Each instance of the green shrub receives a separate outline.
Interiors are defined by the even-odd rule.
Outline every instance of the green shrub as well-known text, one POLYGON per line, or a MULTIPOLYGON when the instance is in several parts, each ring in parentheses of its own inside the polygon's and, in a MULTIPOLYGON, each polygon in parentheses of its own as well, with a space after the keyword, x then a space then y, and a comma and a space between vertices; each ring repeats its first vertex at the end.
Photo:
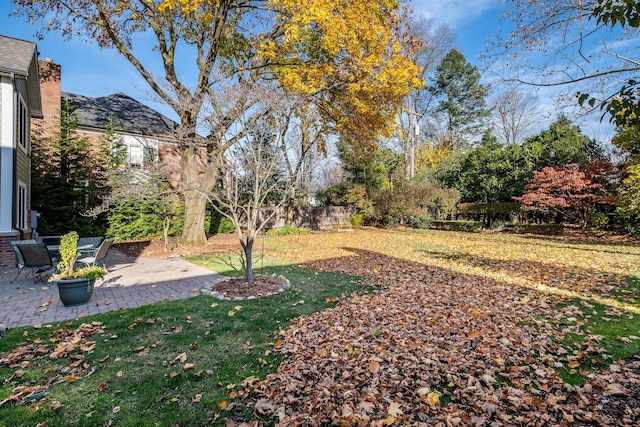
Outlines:
POLYGON ((517 214, 520 210, 521 206, 521 202, 495 202, 493 203, 462 203, 458 204, 458 210, 461 215, 484 215, 488 214, 493 215, 512 215, 517 214))
POLYGON ((346 204, 347 194, 350 188, 350 184, 346 182, 342 182, 333 186, 327 187, 316 194, 317 199, 318 199, 322 206, 342 206, 346 204))
POLYGON ((562 235, 564 232, 564 226, 560 224, 519 224, 514 227, 514 232, 521 234, 527 233, 531 234, 548 235, 562 235))
POLYGON ((593 216, 590 222, 590 226, 593 228, 598 229, 603 229, 607 226, 609 222, 609 218, 606 214, 601 212, 596 212, 593 216))
POLYGON ((357 227, 361 226, 364 218, 362 214, 355 214, 350 217, 349 221, 352 226, 357 227))
POLYGON ((163 222, 159 212, 158 206, 151 203, 145 203, 127 202, 119 205, 108 213, 108 218, 109 226, 106 234, 122 240, 141 240, 155 237, 162 236, 163 222))
MULTIPOLYGON (((109 229, 106 234, 122 240, 142 240, 151 239, 163 236, 163 207, 160 203, 146 202, 125 202, 108 212, 109 229)), ((210 233, 216 233, 228 234, 236 230, 231 221, 214 212, 205 216, 204 227, 210 233)), ((172 203, 171 208, 168 236, 180 236, 184 227, 185 208, 183 203, 172 203)))
POLYGON ((232 221, 227 218, 222 218, 218 226, 217 231, 218 234, 229 234, 234 232, 235 230, 235 226, 232 221))
POLYGON ((384 228, 385 228, 389 229, 394 228, 400 225, 400 222, 398 218, 391 216, 385 216, 379 220, 380 225, 384 228))
POLYGON ((287 225, 283 227, 278 229, 271 229, 266 232, 267 235, 272 236, 298 235, 310 234, 310 229, 303 227, 293 227, 287 225))
POLYGON ((423 217, 413 217, 409 218, 409 224, 418 229, 428 229, 431 223, 431 219, 423 217))
POLYGON ((429 226, 425 222, 427 218, 440 218, 453 211, 460 198, 460 194, 457 190, 445 188, 424 182, 412 181, 394 189, 373 195, 373 200, 375 204, 373 215, 369 218, 372 223, 388 227, 394 227, 401 223, 408 223, 420 228, 429 226), (411 223, 415 218, 420 224, 411 223))
POLYGON ((438 230, 455 231, 480 232, 482 229, 482 222, 478 221, 434 221, 430 223, 430 228, 438 230))

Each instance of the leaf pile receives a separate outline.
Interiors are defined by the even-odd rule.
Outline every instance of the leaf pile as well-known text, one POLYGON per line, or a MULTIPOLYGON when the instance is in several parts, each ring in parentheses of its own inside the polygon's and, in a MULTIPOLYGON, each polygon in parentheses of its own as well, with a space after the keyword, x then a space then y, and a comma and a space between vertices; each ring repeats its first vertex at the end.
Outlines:
MULTIPOLYGON (((283 333, 283 344, 277 349, 289 356, 276 373, 256 385, 256 413, 277 417, 280 425, 371 425, 436 425, 447 426, 470 425, 637 425, 640 415, 636 401, 640 376, 637 359, 615 363, 599 374, 591 374, 583 367, 588 363, 612 363, 600 345, 601 337, 581 328, 593 312, 593 305, 583 299, 578 305, 568 303, 576 294, 599 299, 611 297, 623 277, 618 268, 601 263, 583 264, 554 247, 555 257, 543 260, 528 252, 495 254, 506 248, 476 248, 472 239, 465 257, 458 253, 448 258, 421 250, 414 236, 398 242, 369 240, 370 232, 359 235, 357 246, 380 249, 376 251, 332 246, 341 256, 319 260, 316 252, 331 252, 330 244, 319 248, 316 239, 312 267, 361 275, 384 289, 378 293, 358 296, 334 308, 300 319, 283 333), (562 370, 579 372, 591 378, 580 387, 565 383, 557 373, 562 370), (574 349, 561 344, 568 333, 584 338, 574 349), (577 281, 571 271, 580 273, 577 281), (404 258, 384 255, 389 252, 404 258)), ((634 312, 639 308, 629 304, 611 307, 616 314, 634 312)), ((291 258, 304 259, 303 240, 291 258)), ((638 331, 631 331, 628 340, 637 339, 638 331)))
POLYGON ((41 338, 28 339, 20 344, 14 349, 0 355, 0 366, 5 366, 15 370, 12 375, 4 379, 5 384, 21 379, 36 359, 46 358, 53 359, 70 359, 69 366, 50 367, 44 372, 45 376, 44 383, 36 386, 19 386, 14 389, 12 395, 0 402, 0 406, 10 402, 18 403, 27 400, 32 400, 32 396, 42 396, 50 386, 59 382, 70 382, 91 374, 94 370, 85 360, 85 354, 93 352, 97 342, 89 340, 91 336, 105 333, 100 322, 94 322, 90 324, 85 323, 74 329, 61 328, 49 334, 47 342, 41 338))

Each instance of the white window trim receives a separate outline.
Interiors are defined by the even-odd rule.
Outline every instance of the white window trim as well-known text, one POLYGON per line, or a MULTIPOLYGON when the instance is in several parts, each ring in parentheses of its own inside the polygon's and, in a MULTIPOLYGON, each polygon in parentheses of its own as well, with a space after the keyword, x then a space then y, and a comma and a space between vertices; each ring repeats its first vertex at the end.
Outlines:
POLYGON ((127 149, 127 157, 126 162, 129 167, 140 168, 144 168, 148 163, 156 164, 159 160, 159 143, 158 139, 150 137, 140 137, 129 135, 124 135, 123 142, 124 147, 127 149))
POLYGON ((22 96, 18 93, 16 105, 15 130, 16 145, 26 153, 28 153, 28 147, 30 135, 29 111, 26 102, 22 98, 22 96), (25 115, 21 120, 21 114, 25 115))

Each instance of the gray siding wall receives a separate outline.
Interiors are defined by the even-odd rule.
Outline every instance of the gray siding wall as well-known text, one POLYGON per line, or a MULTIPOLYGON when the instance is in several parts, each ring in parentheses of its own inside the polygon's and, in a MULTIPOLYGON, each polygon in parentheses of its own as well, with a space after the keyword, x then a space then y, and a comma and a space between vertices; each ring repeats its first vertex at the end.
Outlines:
MULTIPOLYGON (((2 129, 2 116, 3 118, 2 109, 2 90, 0 90, 0 129, 2 129)), ((2 83, 5 77, 1 76, 0 77, 0 83, 2 83)), ((2 150, 0 150, 0 161, 2 157, 2 150)), ((1 140, 1 135, 0 138, 1 140)))
MULTIPOLYGON (((30 175, 31 166, 30 168, 30 137, 27 140, 27 151, 26 153, 18 143, 16 149, 16 174, 17 180, 21 181, 27 186, 27 209, 30 209, 30 200, 31 194, 30 182, 31 184, 30 175)), ((31 113, 30 109, 27 85, 27 80, 16 78, 15 83, 18 92, 27 107, 27 118, 28 122, 27 129, 30 129, 30 117, 31 113)), ((17 193, 17 187, 16 189, 16 195, 17 193)))
MULTIPOLYGON (((30 191, 30 143, 30 139, 27 139, 27 154, 20 148, 17 149, 17 163, 16 168, 17 178, 27 185, 28 194, 30 191)), ((26 80, 22 79, 17 79, 15 81, 18 92, 28 109, 27 120, 30 121, 29 99, 26 80)), ((30 130, 30 122, 26 128, 30 130)), ((29 199, 29 193, 28 195, 28 201, 29 199)))
MULTIPOLYGON (((2 95, 3 93, 1 89, 0 92, 0 130, 2 127, 2 116, 1 112, 2 99, 2 95)), ((4 78, 5 77, 0 76, 0 82, 1 84, 4 78)))
POLYGON ((17 151, 17 164, 16 166, 17 178, 24 183, 29 187, 30 181, 30 159, 23 150, 19 149, 17 151))
POLYGON ((28 92, 27 85, 27 81, 24 79, 20 78, 16 78, 15 81, 15 85, 17 90, 22 97, 22 98, 28 106, 29 104, 28 92))

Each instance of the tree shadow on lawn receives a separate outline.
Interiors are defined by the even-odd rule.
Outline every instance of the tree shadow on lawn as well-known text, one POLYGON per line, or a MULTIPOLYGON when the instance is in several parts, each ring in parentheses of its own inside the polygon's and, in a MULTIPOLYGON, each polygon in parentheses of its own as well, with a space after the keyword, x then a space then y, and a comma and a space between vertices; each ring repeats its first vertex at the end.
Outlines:
POLYGON ((640 249, 634 252, 632 249, 639 249, 640 241, 625 236, 615 235, 609 235, 604 237, 600 237, 593 235, 586 235, 579 233, 559 235, 560 236, 548 235, 520 234, 507 231, 492 231, 484 230, 478 233, 445 231, 439 230, 425 230, 408 229, 404 230, 390 230, 397 233, 417 234, 420 233, 435 233, 445 236, 456 232, 456 237, 468 241, 474 241, 485 243, 488 235, 508 243, 514 243, 514 238, 532 241, 536 245, 554 248, 563 248, 576 250, 640 256, 640 249), (600 247, 604 246, 617 247, 619 249, 589 248, 583 246, 593 246, 600 247))
POLYGON ((559 303, 577 298, 611 306, 612 309, 623 309, 634 312, 640 312, 640 306, 637 302, 640 295, 636 278, 601 270, 571 266, 561 266, 533 261, 496 259, 466 254, 446 254, 430 251, 421 251, 428 256, 462 264, 461 269, 445 268, 429 263, 428 258, 423 262, 416 262, 372 251, 357 248, 343 247, 341 249, 351 252, 353 256, 332 258, 301 264, 302 267, 360 275, 366 277, 383 286, 408 284, 417 281, 421 283, 432 283, 436 281, 441 285, 454 286, 450 289, 455 292, 456 286, 464 288, 464 276, 489 285, 508 289, 510 300, 520 298, 533 292, 541 296, 549 296, 559 303), (470 272, 466 267, 488 271, 487 275, 470 272))
MULTIPOLYGON (((568 414, 577 421, 588 422, 595 420, 615 426, 617 416, 601 400, 609 381, 626 381, 610 372, 590 379, 588 388, 568 387, 557 372, 582 367, 586 364, 604 361, 597 336, 581 331, 593 309, 573 304, 558 305, 574 300, 574 296, 472 273, 457 271, 425 262, 417 262, 362 249, 342 247, 354 255, 303 263, 300 267, 364 276, 370 284, 382 286, 380 291, 346 300, 334 308, 313 314, 286 331, 282 351, 292 355, 288 368, 270 376, 257 392, 269 397, 274 408, 286 405, 288 421, 293 423, 310 418, 320 423, 347 421, 355 414, 359 420, 376 420, 388 416, 389 402, 401 402, 401 411, 396 413, 395 422, 442 422, 449 417, 459 417, 476 422, 497 422, 517 418, 519 425, 539 424, 542 413, 549 424, 564 423, 568 414), (567 333, 584 335, 577 355, 562 342, 567 333)), ((534 268, 526 263, 500 265, 494 260, 461 256, 458 260, 524 277, 534 268)), ((557 289, 574 287, 567 276, 557 289)), ((580 277, 602 272, 585 270, 580 277)), ((637 374, 623 388, 640 378, 637 374)), ((622 280, 614 275, 604 278, 622 280)))
POLYGON ((638 248, 638 242, 630 241, 608 241, 605 239, 596 240, 592 239, 563 239, 562 236, 548 236, 518 235, 522 238, 528 240, 534 240, 536 245, 545 246, 555 248, 564 248, 573 250, 577 250, 593 252, 599 252, 617 254, 622 254, 640 256, 640 251, 632 252, 631 248, 638 248), (584 247, 585 245, 592 246, 618 246, 622 249, 616 250, 584 247), (548 243, 550 241, 555 243, 548 243))
POLYGON ((570 265, 559 266, 552 263, 515 259, 499 259, 467 254, 451 253, 445 254, 433 251, 423 251, 427 256, 463 264, 468 267, 478 268, 494 273, 506 275, 512 278, 515 285, 529 287, 534 286, 555 293, 580 298, 592 300, 603 303, 602 299, 617 300, 624 304, 633 304, 640 312, 640 307, 635 303, 640 293, 637 289, 633 289, 631 277, 611 272, 604 271, 593 268, 582 268, 570 265))

